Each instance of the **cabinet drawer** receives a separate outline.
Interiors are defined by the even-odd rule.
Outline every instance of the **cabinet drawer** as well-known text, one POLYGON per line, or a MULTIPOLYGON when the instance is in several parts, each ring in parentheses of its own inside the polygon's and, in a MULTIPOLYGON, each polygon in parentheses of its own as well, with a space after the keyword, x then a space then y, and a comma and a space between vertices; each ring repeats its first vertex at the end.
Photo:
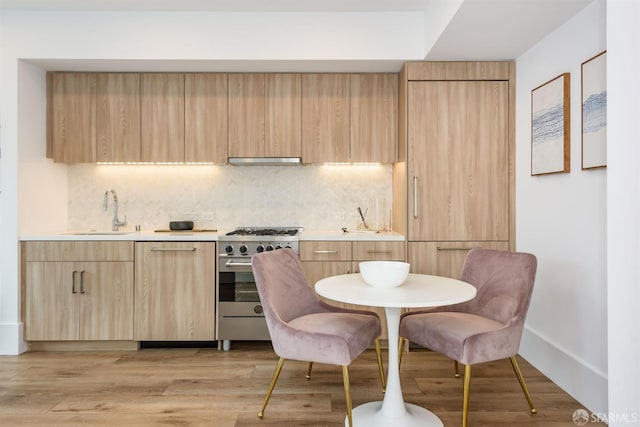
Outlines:
POLYGON ((351 261, 351 242, 347 241, 302 241, 300 244, 300 259, 303 261, 351 261))
POLYGON ((129 261, 133 261, 133 242, 129 241, 31 241, 26 243, 26 261, 129 261))
POLYGON ((366 242, 353 242, 353 261, 380 260, 405 261, 405 243, 400 241, 368 241, 366 242))
POLYGON ((463 264, 470 249, 475 248, 481 248, 499 250, 509 250, 509 241, 472 241, 458 242, 449 241, 445 242, 408 242, 408 259, 411 266, 411 273, 417 273, 438 275, 455 278, 458 278, 463 264))

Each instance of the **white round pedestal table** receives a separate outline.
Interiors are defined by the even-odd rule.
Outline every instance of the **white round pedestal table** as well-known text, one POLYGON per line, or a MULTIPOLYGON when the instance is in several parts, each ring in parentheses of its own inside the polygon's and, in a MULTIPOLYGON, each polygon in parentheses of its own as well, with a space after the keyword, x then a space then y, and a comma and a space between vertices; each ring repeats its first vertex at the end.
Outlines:
MULTIPOLYGON (((374 288, 366 284, 360 274, 346 274, 326 278, 316 282, 315 291, 323 297, 340 302, 365 306, 384 307, 388 332, 388 369, 386 391, 383 401, 369 402, 354 408, 352 412, 354 427, 440 427, 444 424, 434 413, 420 406, 404 402, 401 387, 398 362, 398 346, 392 343, 398 343, 399 323, 402 308, 422 308, 448 305, 468 301, 476 296, 476 288, 463 281, 444 277, 420 274, 409 274, 407 279, 401 286, 393 288, 374 288)), ((345 426, 348 426, 348 419, 345 419, 345 426)))

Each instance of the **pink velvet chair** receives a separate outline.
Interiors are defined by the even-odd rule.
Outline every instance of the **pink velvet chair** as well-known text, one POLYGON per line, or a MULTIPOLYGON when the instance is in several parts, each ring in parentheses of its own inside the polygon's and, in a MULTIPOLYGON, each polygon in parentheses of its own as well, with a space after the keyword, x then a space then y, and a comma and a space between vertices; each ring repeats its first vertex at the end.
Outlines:
POLYGON ((462 269, 460 279, 477 287, 477 295, 473 300, 459 304, 425 311, 405 313, 401 319, 400 328, 400 346, 404 344, 405 339, 442 354, 454 360, 456 377, 459 377, 458 362, 465 365, 462 423, 463 427, 467 427, 471 365, 491 361, 509 358, 533 415, 536 411, 516 360, 526 316, 532 293, 537 265, 536 257, 530 254, 482 249, 474 249, 469 252, 462 269))
POLYGON ((290 249, 275 250, 252 256, 252 268, 274 350, 280 358, 258 417, 262 418, 285 359, 309 362, 308 379, 314 362, 338 365, 342 367, 343 379, 349 425, 352 426, 351 401, 348 371, 348 366, 375 340, 380 375, 384 385, 382 362, 378 338, 381 333, 380 319, 374 312, 349 310, 332 306, 321 301, 306 279, 300 262, 296 254, 290 249))

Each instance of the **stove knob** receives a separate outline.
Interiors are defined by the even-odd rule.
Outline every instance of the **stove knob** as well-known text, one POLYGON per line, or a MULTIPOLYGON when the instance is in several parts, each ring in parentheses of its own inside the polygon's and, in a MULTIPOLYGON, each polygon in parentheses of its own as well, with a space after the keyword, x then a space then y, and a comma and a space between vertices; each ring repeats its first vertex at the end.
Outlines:
POLYGON ((273 251, 274 249, 274 247, 270 244, 266 247, 266 251, 273 251))
POLYGON ((233 251, 234 249, 232 245, 227 245, 225 248, 225 252, 228 254, 233 253, 233 251))
POLYGON ((287 244, 285 248, 289 249, 293 249, 292 248, 290 244, 287 244))
POLYGON ((241 254, 246 254, 248 249, 246 245, 241 245, 243 246, 240 246, 239 250, 241 254))
POLYGON ((262 246, 261 244, 257 246, 256 250, 258 253, 262 253, 264 250, 263 244, 262 246))
POLYGON ((276 245, 275 249, 277 250, 282 249, 282 247, 279 243, 278 245, 276 245))

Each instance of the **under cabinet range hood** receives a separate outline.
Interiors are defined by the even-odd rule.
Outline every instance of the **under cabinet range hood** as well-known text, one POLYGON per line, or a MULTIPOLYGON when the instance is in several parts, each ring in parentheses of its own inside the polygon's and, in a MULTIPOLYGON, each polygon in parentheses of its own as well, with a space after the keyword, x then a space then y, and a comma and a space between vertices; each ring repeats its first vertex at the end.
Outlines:
POLYGON ((229 164, 238 166, 242 165, 247 166, 292 166, 301 165, 301 158, 297 157, 229 157, 228 162, 229 164))

